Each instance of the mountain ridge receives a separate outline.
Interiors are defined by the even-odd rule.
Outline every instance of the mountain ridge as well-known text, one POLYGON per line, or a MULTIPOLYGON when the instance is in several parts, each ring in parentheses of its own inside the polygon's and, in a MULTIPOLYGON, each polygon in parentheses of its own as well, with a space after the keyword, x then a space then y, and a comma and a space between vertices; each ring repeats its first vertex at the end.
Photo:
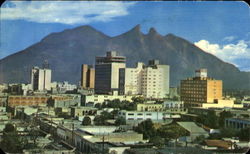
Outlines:
POLYGON ((90 26, 85 26, 87 25, 69 29, 67 29, 62 32, 52 33, 46 36, 39 42, 27 48, 0 60, 0 82, 29 82, 29 69, 36 65, 40 66, 45 59, 49 61, 52 71, 52 80, 57 81, 62 81, 67 80, 73 83, 78 83, 80 79, 80 65, 85 63, 90 64, 94 63, 95 56, 103 56, 107 50, 116 50, 122 55, 127 57, 127 66, 134 66, 135 62, 140 61, 146 63, 151 59, 159 59, 161 63, 170 65, 170 81, 172 86, 176 86, 179 85, 180 80, 193 76, 195 69, 202 68, 207 68, 209 76, 223 80, 225 89, 239 88, 250 89, 250 73, 246 72, 242 72, 232 64, 225 62, 213 55, 202 50, 189 41, 171 33, 164 36, 160 34, 152 27, 147 34, 143 34, 140 29, 140 25, 137 25, 130 30, 117 36, 111 37, 97 30, 90 26))

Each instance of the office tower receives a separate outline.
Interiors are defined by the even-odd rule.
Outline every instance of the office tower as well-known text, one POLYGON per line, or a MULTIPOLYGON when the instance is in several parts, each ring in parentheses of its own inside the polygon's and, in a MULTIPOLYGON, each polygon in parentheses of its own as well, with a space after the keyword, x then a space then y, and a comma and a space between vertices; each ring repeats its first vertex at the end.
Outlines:
POLYGON ((51 90, 51 70, 47 68, 40 69, 39 67, 33 67, 31 71, 31 82, 32 88, 35 92, 36 90, 40 91, 51 90))
POLYGON ((184 101, 184 105, 187 107, 202 107, 202 104, 205 103, 212 103, 215 101, 213 100, 218 100, 222 99, 222 81, 220 80, 216 80, 212 78, 207 77, 207 70, 205 69, 199 69, 201 70, 196 70, 196 76, 192 78, 187 78, 186 80, 182 80, 181 83, 181 100, 184 101))
POLYGON ((81 84, 82 88, 93 89, 95 86, 95 69, 90 65, 83 64, 82 66, 81 77, 81 84))
POLYGON ((100 94, 111 94, 115 91, 117 91, 118 93, 119 83, 119 69, 121 68, 125 68, 126 66, 126 58, 122 56, 119 56, 116 51, 110 51, 106 53, 106 57, 96 57, 95 71, 95 93, 100 94))
POLYGON ((131 95, 136 95, 140 94, 146 97, 147 98, 166 98, 169 93, 169 66, 167 65, 161 65, 159 64, 159 60, 150 60, 148 66, 146 66, 142 63, 137 63, 137 67, 135 68, 126 68, 120 69, 120 75, 119 92, 120 94, 131 95))

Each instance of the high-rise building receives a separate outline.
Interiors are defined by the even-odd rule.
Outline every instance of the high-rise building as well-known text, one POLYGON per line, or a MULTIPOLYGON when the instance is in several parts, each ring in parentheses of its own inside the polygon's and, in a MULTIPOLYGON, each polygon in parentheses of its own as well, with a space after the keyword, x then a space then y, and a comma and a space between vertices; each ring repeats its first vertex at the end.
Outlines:
POLYGON ((146 97, 147 98, 166 98, 169 93, 169 66, 167 65, 161 65, 159 64, 159 60, 150 60, 148 66, 146 66, 142 63, 137 63, 137 67, 135 68, 126 68, 120 69, 119 94, 131 95, 136 95, 140 94, 146 97))
POLYGON ((216 80, 212 78, 207 77, 207 70, 205 69, 201 69, 196 71, 196 76, 192 78, 188 78, 184 80, 181 81, 181 100, 184 101, 184 105, 187 107, 202 107, 202 104, 205 103, 212 103, 216 101, 214 100, 218 100, 222 99, 222 80, 216 80))
POLYGON ((31 80, 32 90, 36 90, 40 91, 51 90, 51 69, 45 68, 41 69, 38 67, 33 67, 31 71, 31 80))
POLYGON ((122 56, 119 56, 116 51, 109 51, 108 53, 107 51, 106 57, 96 57, 95 72, 95 93, 100 94, 110 94, 114 92, 114 91, 118 91, 119 85, 119 69, 121 68, 125 68, 126 66, 126 58, 122 56))
POLYGON ((81 77, 81 84, 82 88, 87 89, 93 89, 95 86, 95 69, 90 65, 83 64, 82 66, 81 77))

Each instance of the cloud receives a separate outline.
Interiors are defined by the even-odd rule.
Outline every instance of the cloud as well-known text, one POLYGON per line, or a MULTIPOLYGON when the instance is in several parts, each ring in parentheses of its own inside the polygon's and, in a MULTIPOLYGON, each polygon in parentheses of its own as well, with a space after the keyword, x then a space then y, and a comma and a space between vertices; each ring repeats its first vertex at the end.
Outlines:
POLYGON ((14 1, 10 2, 5 2, 1 8, 1 19, 4 20, 20 20, 18 19, 24 20, 41 23, 52 23, 75 24, 87 24, 93 22, 106 22, 111 20, 116 17, 125 16, 129 14, 128 9, 136 3, 134 2, 115 2, 109 1, 105 2, 75 1, 68 2, 70 1, 30 1, 32 2, 24 1, 14 1))
POLYGON ((236 38, 233 36, 226 36, 228 37, 224 37, 223 40, 224 41, 230 42, 234 40, 236 38))
MULTIPOLYGON (((210 53, 216 56, 222 60, 233 64, 239 67, 239 68, 243 67, 243 63, 241 63, 240 59, 244 59, 244 65, 246 64, 246 61, 248 61, 248 67, 249 69, 250 61, 250 54, 249 41, 240 40, 238 43, 234 44, 228 44, 224 45, 214 44, 209 43, 209 41, 205 40, 201 40, 199 41, 194 43, 196 46, 200 48, 206 52, 210 53)), ((247 67, 245 66, 244 66, 244 68, 247 67)))

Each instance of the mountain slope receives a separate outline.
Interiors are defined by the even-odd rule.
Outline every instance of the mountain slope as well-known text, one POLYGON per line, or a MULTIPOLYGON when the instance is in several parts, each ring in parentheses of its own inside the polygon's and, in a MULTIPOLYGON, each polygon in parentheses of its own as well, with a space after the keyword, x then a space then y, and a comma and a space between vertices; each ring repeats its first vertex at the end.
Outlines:
POLYGON ((161 63, 170 65, 170 81, 172 86, 175 86, 179 84, 180 80, 194 75, 194 70, 200 68, 208 68, 208 76, 223 80, 224 88, 229 89, 250 89, 250 75, 246 72, 241 72, 234 65, 226 63, 214 56, 203 51, 188 41, 184 39, 171 34, 165 36, 159 35, 154 28, 151 28, 148 34, 141 33, 139 24, 136 27, 125 33, 115 37, 110 37, 96 30, 89 26, 83 26, 57 33, 53 33, 47 36, 38 43, 31 46, 24 50, 0 60, 0 82, 29 82, 29 72, 33 65, 37 65, 40 66, 46 58, 49 62, 52 70, 52 80, 57 81, 62 81, 67 80, 74 83, 78 83, 80 80, 80 68, 83 63, 94 64, 95 56, 103 56, 107 50, 116 50, 122 55, 127 56, 127 66, 134 66, 136 61, 141 61, 147 63, 147 61, 154 58, 159 59, 161 63))

